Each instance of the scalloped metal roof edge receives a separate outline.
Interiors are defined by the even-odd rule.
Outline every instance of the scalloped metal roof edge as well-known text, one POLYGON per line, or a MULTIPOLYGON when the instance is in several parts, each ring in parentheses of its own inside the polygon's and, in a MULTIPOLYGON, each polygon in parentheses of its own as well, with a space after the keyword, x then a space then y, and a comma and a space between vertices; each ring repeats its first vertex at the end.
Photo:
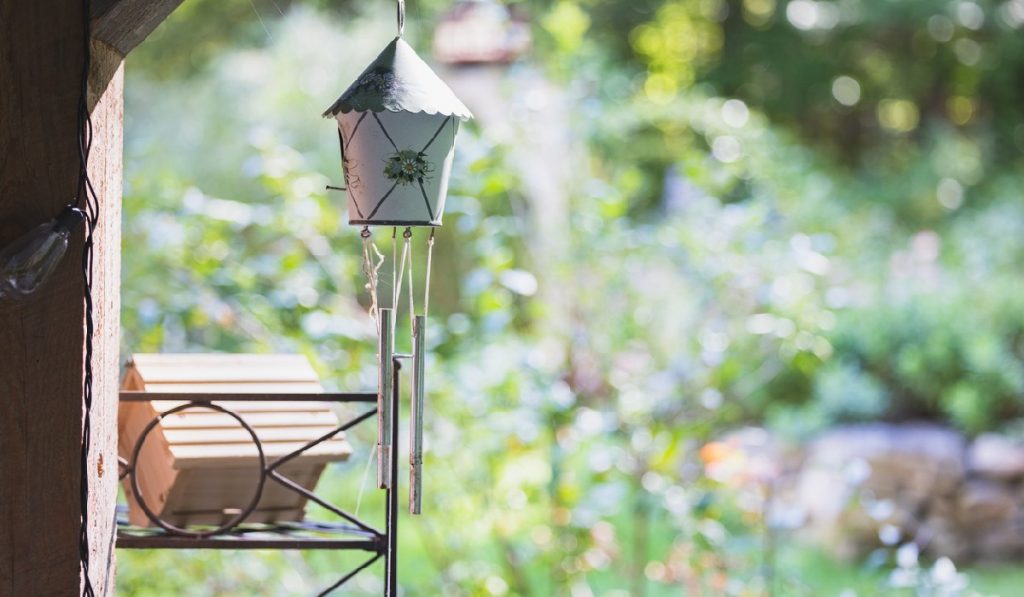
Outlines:
POLYGON ((473 117, 468 108, 458 99, 454 93, 402 38, 396 37, 323 114, 324 117, 333 117, 340 113, 374 111, 407 112, 455 116, 465 121, 473 117))

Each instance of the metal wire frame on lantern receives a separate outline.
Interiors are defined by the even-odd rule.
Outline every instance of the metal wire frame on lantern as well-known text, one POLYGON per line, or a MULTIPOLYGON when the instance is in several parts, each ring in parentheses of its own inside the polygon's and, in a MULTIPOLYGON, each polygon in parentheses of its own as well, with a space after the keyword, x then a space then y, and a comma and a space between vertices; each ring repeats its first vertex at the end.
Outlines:
MULTIPOLYGON (((319 593, 325 595, 337 589, 381 558, 385 559, 385 595, 395 595, 397 587, 397 554, 396 543, 398 496, 391 488, 386 494, 387 512, 384 529, 380 530, 283 475, 279 468, 312 449, 376 415, 379 409, 373 408, 354 416, 333 429, 283 456, 268 461, 260 439, 250 424, 241 416, 220 403, 265 401, 291 402, 373 403, 378 400, 378 392, 368 393, 282 394, 251 394, 233 393, 217 394, 215 403, 208 399, 196 400, 195 394, 159 393, 160 400, 184 402, 153 417, 136 441, 129 459, 119 458, 119 480, 128 479, 133 497, 155 528, 134 527, 122 516, 127 507, 119 506, 117 548, 233 549, 357 550, 371 553, 371 557, 319 593), (136 475, 139 457, 146 439, 165 417, 190 409, 214 410, 234 419, 252 439, 258 455, 259 471, 254 493, 248 504, 220 527, 179 527, 164 520, 148 505, 136 475), (247 523, 247 519, 256 509, 269 479, 317 504, 340 519, 336 522, 307 521, 260 524, 247 523)), ((143 392, 121 392, 120 400, 126 402, 142 402, 154 400, 156 394, 143 392)), ((398 376, 399 363, 396 357, 391 392, 391 407, 397 410, 399 397, 398 376)), ((397 436, 397 418, 394 418, 392 433, 397 436)), ((398 484, 396 469, 392 486, 398 484)))

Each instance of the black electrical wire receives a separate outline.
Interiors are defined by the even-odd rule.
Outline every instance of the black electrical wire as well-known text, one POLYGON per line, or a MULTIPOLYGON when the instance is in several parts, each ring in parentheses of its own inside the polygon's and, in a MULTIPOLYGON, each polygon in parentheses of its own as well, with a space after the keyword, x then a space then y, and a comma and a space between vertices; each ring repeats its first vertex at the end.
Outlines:
POLYGON ((91 413, 93 401, 93 338, 95 327, 93 312, 94 235, 99 219, 100 202, 88 174, 88 163, 93 137, 93 129, 88 102, 88 83, 91 66, 91 0, 82 0, 83 61, 80 82, 80 93, 78 105, 77 140, 79 155, 79 179, 75 204, 86 213, 86 237, 84 242, 81 262, 84 287, 85 345, 83 384, 82 388, 84 409, 80 459, 80 496, 81 518, 79 537, 80 564, 83 577, 82 596, 95 597, 90 575, 89 506, 89 455, 91 444, 91 413))

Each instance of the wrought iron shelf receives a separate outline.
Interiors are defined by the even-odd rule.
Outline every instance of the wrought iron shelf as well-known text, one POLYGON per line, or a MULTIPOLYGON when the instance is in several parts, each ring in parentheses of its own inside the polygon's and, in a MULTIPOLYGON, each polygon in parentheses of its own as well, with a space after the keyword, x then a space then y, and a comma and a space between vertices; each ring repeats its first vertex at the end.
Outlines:
MULTIPOLYGON (((371 557, 319 594, 327 595, 381 558, 385 559, 385 593, 394 596, 397 590, 397 547, 395 539, 397 528, 397 471, 392 472, 393 482, 386 494, 387 512, 384 531, 377 529, 282 475, 278 468, 307 451, 364 421, 377 418, 378 393, 234 393, 196 395, 187 393, 120 392, 120 400, 127 402, 165 401, 183 403, 155 416, 143 436, 139 438, 130 459, 120 458, 119 480, 127 479, 131 491, 154 527, 131 526, 126 517, 127 505, 119 505, 116 547, 128 549, 220 549, 243 550, 256 549, 361 551, 370 553, 371 557), (236 513, 231 521, 221 527, 178 528, 164 521, 146 505, 134 477, 137 456, 146 434, 167 415, 190 408, 214 409, 231 415, 253 436, 260 454, 261 469, 259 486, 252 504, 236 513), (286 455, 272 460, 264 458, 261 442, 243 417, 231 411, 231 403, 256 401, 297 402, 374 403, 375 408, 355 415, 329 432, 286 455), (267 524, 247 524, 245 518, 251 514, 262 496, 263 486, 267 481, 276 482, 314 502, 345 522, 328 522, 308 521, 267 524)), ((397 363, 389 405, 397 411, 399 405, 397 363)), ((398 420, 396 416, 391 422, 397 435, 398 420)))
MULTIPOLYGON (((207 537, 192 537, 177 535, 163 530, 133 526, 123 517, 118 518, 117 547, 122 548, 147 549, 222 549, 349 550, 358 550, 383 554, 386 548, 386 535, 366 532, 354 526, 308 521, 270 525, 240 525, 223 534, 207 537)), ((125 512, 123 504, 118 512, 125 512)))
POLYGON ((323 402, 346 403, 377 403, 377 394, 365 392, 349 393, 217 393, 212 400, 196 400, 196 394, 192 393, 172 392, 155 392, 121 391, 118 398, 123 402, 146 402, 155 400, 170 401, 195 402, 199 404, 211 401, 216 402, 235 402, 239 401, 254 402, 270 401, 275 402, 323 402))

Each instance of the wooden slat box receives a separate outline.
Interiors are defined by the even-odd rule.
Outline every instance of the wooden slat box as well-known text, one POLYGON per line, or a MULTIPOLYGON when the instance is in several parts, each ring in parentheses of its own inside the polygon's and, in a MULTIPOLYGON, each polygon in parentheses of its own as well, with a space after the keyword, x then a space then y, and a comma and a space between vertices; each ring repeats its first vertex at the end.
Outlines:
MULTIPOLYGON (((174 526, 225 524, 250 503, 258 481, 259 465, 258 452, 248 432, 229 415, 196 407, 165 417, 146 439, 135 470, 144 499, 152 511, 174 526)), ((308 359, 298 355, 215 354, 135 354, 128 364, 121 390, 154 394, 150 402, 121 402, 119 408, 119 454, 128 460, 140 435, 154 416, 185 403, 158 399, 161 392, 194 393, 197 399, 208 399, 218 393, 323 393, 323 389, 308 359)), ((340 423, 329 402, 212 401, 242 417, 260 438, 268 464, 336 428, 340 423)), ((327 463, 346 460, 352 451, 342 432, 276 469, 283 475, 312 491, 327 463)), ((259 504, 244 522, 264 523, 302 520, 307 499, 268 478, 259 504)), ((125 478, 125 490, 129 504, 129 519, 132 525, 147 526, 151 523, 134 498, 129 477, 125 478)))

